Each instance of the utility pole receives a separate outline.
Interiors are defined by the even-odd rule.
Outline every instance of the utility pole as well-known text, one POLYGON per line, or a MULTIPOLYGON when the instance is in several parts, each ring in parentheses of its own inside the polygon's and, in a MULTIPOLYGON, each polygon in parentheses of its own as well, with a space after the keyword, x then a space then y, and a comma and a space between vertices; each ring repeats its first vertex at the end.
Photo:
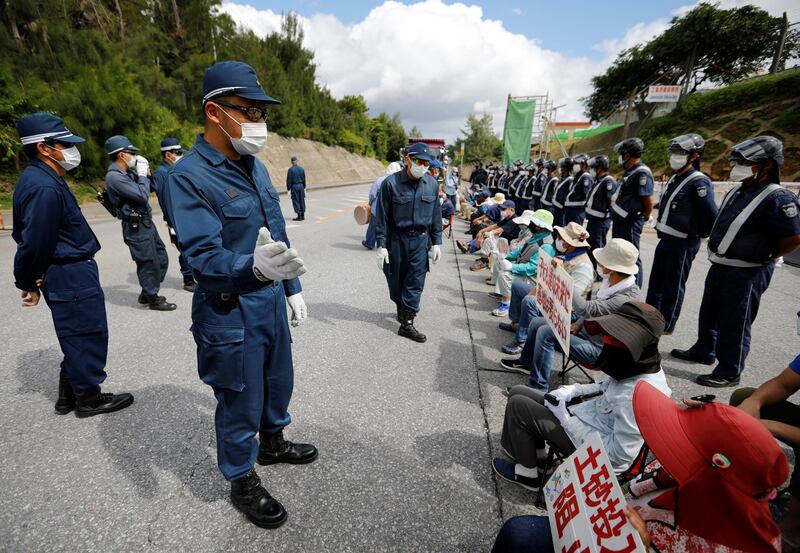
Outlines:
POLYGON ((636 90, 633 90, 629 95, 625 115, 623 131, 623 139, 627 139, 628 135, 630 124, 631 113, 636 94, 636 90))
POLYGON ((770 73, 774 73, 780 70, 782 64, 781 61, 783 51, 788 30, 788 17, 786 12, 783 12, 782 20, 780 26, 780 32, 773 59, 770 69, 770 73))

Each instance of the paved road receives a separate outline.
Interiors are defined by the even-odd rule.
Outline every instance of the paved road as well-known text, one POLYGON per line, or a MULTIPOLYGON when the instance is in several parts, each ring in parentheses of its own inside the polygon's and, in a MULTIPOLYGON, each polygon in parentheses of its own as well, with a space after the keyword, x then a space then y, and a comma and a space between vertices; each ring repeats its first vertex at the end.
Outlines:
MULTIPOLYGON (((488 462, 498 446, 504 403, 501 388, 524 378, 490 371, 501 357, 498 347, 508 339, 488 312, 493 306, 482 281, 486 274, 467 271, 469 257, 456 254, 451 242, 445 242, 444 257, 429 276, 418 326, 430 337, 424 346, 397 337, 394 309, 372 254, 360 245, 364 227, 355 226, 350 210, 367 196, 365 185, 309 193, 307 221, 288 224, 290 237, 311 270, 303 278, 310 319, 294 333, 296 385, 288 438, 314 441, 322 450, 318 462, 304 467, 261 467, 258 471, 270 491, 286 505, 290 517, 285 527, 268 532, 252 526, 228 504, 228 486, 216 469, 213 429, 214 395, 196 376, 194 343, 188 330, 191 295, 181 290, 175 251, 170 249, 172 268, 161 292, 180 307, 173 313, 155 313, 136 306, 137 286, 133 266, 116 221, 101 217, 91 224, 104 246, 98 257, 111 332, 107 390, 132 390, 137 400, 131 408, 112 415, 82 420, 52 415, 60 356, 47 307, 21 311, 10 270, 15 245, 7 233, 0 233, 1 311, 5 319, 0 335, 6 353, 0 357, 0 511, 1 551, 389 551, 488 551, 503 517, 530 511, 530 495, 494 479, 488 462)), ((800 269, 780 268, 762 304, 745 384, 755 384, 778 372, 797 351, 794 327, 800 269)), ((706 262, 699 258, 690 280, 691 291, 676 335, 664 339, 662 351, 692 342, 706 262)), ((676 395, 693 395, 701 390, 688 380, 697 369, 665 358, 664 364, 676 395)), ((654 237, 645 238, 645 267, 649 267, 654 237)), ((292 217, 290 199, 281 197, 285 215, 292 217)), ((453 238, 464 236, 458 227, 453 238)))

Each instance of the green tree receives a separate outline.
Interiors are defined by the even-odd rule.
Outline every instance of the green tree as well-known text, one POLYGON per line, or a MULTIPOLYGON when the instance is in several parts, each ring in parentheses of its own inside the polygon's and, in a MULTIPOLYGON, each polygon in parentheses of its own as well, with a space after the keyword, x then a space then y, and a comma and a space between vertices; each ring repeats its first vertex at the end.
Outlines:
POLYGON ((463 160, 457 159, 462 143, 465 150, 463 162, 469 163, 481 161, 486 161, 502 157, 502 142, 493 131, 493 118, 491 114, 485 113, 479 117, 472 112, 467 119, 465 128, 460 131, 463 136, 457 138, 452 146, 451 157, 459 164, 463 160))
MULTIPOLYGON (((683 16, 673 18, 670 27, 649 42, 622 51, 605 73, 592 78, 593 93, 584 100, 587 116, 596 121, 625 105, 630 94, 638 90, 635 100, 636 107, 642 110, 647 84, 682 84, 689 93, 705 82, 727 84, 751 75, 766 67, 771 60, 776 46, 777 32, 782 20, 753 5, 721 10, 716 5, 701 3, 683 16)), ((794 54, 800 31, 790 30, 783 56, 784 60, 794 54)))
POLYGON ((409 137, 412 138, 423 138, 423 134, 421 130, 417 128, 417 127, 415 124, 409 132, 409 137))

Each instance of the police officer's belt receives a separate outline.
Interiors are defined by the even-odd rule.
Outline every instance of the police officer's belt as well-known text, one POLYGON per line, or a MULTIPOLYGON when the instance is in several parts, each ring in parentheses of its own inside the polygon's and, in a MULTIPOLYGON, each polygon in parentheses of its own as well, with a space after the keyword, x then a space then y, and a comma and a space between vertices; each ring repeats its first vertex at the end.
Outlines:
POLYGON ((80 256, 74 257, 58 258, 51 260, 51 265, 65 265, 87 261, 92 260, 94 256, 92 254, 87 256, 80 256))

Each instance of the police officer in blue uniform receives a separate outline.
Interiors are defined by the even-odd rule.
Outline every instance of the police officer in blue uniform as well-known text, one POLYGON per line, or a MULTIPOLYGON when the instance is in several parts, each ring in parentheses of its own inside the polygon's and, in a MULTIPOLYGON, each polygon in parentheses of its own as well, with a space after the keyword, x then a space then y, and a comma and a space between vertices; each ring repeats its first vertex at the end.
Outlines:
MULTIPOLYGON (((160 149, 162 156, 162 162, 153 172, 151 178, 151 188, 156 194, 164 219, 167 224, 171 242, 177 247, 178 243, 176 235, 164 198, 164 191, 167 181, 167 177, 170 167, 183 157, 183 149, 177 138, 167 137, 161 141, 160 149)), ((196 287, 191 268, 179 248, 179 261, 180 271, 183 278, 183 289, 190 292, 195 292, 196 287)))
POLYGON ((554 190, 552 198, 554 221, 554 226, 564 226, 564 213, 566 198, 569 192, 573 182, 573 178, 571 174, 573 163, 571 157, 564 157, 559 160, 560 179, 554 190))
POLYGON ((761 296, 768 287, 774 270, 776 258, 789 254, 800 246, 800 205, 795 195, 780 185, 780 166, 784 160, 782 143, 774 137, 759 136, 736 145, 729 156, 731 163, 730 181, 739 182, 724 197, 709 237, 708 248, 711 267, 707 273, 699 317, 697 342, 687 350, 672 349, 672 357, 709 365, 717 361, 717 365, 711 374, 697 376, 696 383, 712 387, 724 387, 738 384, 749 350, 752 324, 757 315, 761 296))
POLYGON ((204 133, 199 135, 195 144, 169 172, 166 197, 180 244, 199 284, 193 298, 191 329, 197 346, 199 378, 213 389, 218 402, 215 417, 218 465, 225 478, 231 482, 231 501, 253 524, 270 529, 285 523, 287 510, 264 489, 253 464, 310 463, 318 457, 314 445, 292 443, 284 438, 283 430, 291 421, 288 408, 293 388, 292 350, 286 301, 292 310, 292 325, 297 326, 305 319, 307 311, 298 277, 306 270, 296 251, 289 247, 278 194, 263 163, 255 156, 264 148, 267 139, 266 114, 268 105, 280 103, 266 94, 251 66, 241 62, 227 61, 213 65, 204 73, 203 90, 204 133))
POLYGON ((595 183, 587 199, 586 207, 587 229, 589 236, 588 241, 590 245, 590 257, 596 266, 591 250, 606 247, 608 231, 611 227, 610 208, 612 198, 617 189, 617 182, 609 173, 610 161, 607 155, 597 155, 588 160, 587 164, 589 172, 595 183))
POLYGON ((531 201, 528 209, 535 211, 541 208, 541 199, 544 188, 547 181, 547 174, 544 168, 544 164, 545 162, 543 158, 537 158, 535 161, 536 173, 532 183, 531 196, 531 201))
MULTIPOLYGON (((612 200, 611 209, 613 225, 612 230, 612 237, 624 239, 632 243, 640 250, 640 239, 644 224, 650 217, 653 207, 652 195, 654 190, 654 183, 651 169, 640 161, 644 150, 644 142, 638 138, 629 138, 618 143, 613 147, 619 156, 619 163, 624 169, 623 175, 619 182, 618 188, 612 200)), ((638 272, 636 276, 637 285, 641 288, 643 280, 643 270, 640 256, 637 260, 638 272)))
POLYGON ((61 366, 55 414, 63 415, 75 410, 76 416, 82 418, 120 410, 133 403, 133 395, 126 393, 118 394, 102 393, 100 386, 106 379, 108 332, 104 297, 94 256, 100 249, 100 245, 82 214, 75 198, 64 179, 65 174, 79 165, 81 158, 77 145, 85 140, 70 132, 59 117, 48 113, 32 113, 17 121, 16 128, 29 162, 16 185, 13 196, 13 238, 17 244, 14 266, 15 286, 21 290, 22 306, 26 308, 37 306, 42 295, 50 308, 57 338, 64 356, 61 366))
POLYGON ((591 192, 594 182, 591 176, 588 172, 588 156, 585 154, 579 154, 572 159, 573 167, 573 180, 564 203, 563 227, 571 222, 575 222, 582 226, 585 218, 585 210, 588 196, 591 192))
POLYGON ((559 181, 558 175, 556 174, 557 166, 555 160, 546 160, 544 164, 545 176, 545 183, 542 189, 542 194, 540 200, 540 209, 544 209, 554 213, 553 197, 559 181))
POLYGON ((168 267, 168 257, 165 247, 158 234, 149 204, 150 182, 148 177, 149 165, 145 158, 138 155, 139 150, 124 135, 114 135, 106 141, 105 148, 112 161, 107 170, 105 182, 109 197, 118 210, 118 216, 122 221, 123 238, 137 267, 137 275, 141 290, 138 300, 139 304, 148 305, 149 309, 159 311, 171 311, 176 309, 176 304, 167 302, 165 297, 158 295, 160 284, 165 278, 168 267))
POLYGON ((294 221, 303 221, 306 209, 305 202, 306 179, 304 169, 298 165, 298 157, 292 154, 291 159, 291 166, 288 170, 286 179, 287 189, 291 196, 293 207, 296 214, 294 221))
POLYGON ((401 325, 397 334, 418 342, 426 342, 426 337, 413 326, 414 319, 420 308, 420 300, 429 266, 429 243, 430 247, 430 260, 435 263, 441 258, 442 228, 441 208, 438 199, 438 185, 426 171, 433 158, 424 142, 418 142, 409 147, 404 158, 405 169, 387 177, 382 184, 377 205, 376 228, 379 267, 383 270, 389 287, 390 297, 397 306, 398 321, 401 325))
POLYGON ((670 334, 674 331, 682 306, 686 283, 695 257, 700 247, 700 239, 708 236, 718 212, 714 197, 713 185, 708 177, 700 171, 700 161, 704 147, 704 140, 699 134, 691 133, 673 138, 668 149, 670 155, 669 162, 674 174, 665 187, 657 207, 659 211, 656 226, 657 235, 660 240, 656 248, 648 286, 647 303, 659 309, 666 321, 665 334, 670 334))

